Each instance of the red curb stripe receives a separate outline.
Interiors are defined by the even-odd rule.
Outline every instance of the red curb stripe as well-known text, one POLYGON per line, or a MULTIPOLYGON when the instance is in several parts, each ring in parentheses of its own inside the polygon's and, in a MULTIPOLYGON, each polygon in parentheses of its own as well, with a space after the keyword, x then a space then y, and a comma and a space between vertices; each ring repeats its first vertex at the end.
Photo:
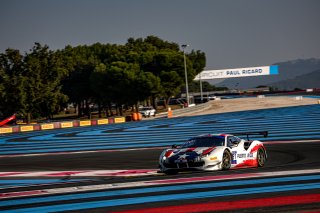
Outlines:
POLYGON ((173 206, 153 208, 142 209, 125 211, 120 211, 116 213, 148 213, 146 212, 159 213, 167 212, 174 213, 191 213, 195 212, 216 211, 221 211, 232 210, 253 208, 262 207, 269 207, 289 205, 303 204, 314 203, 320 203, 320 194, 306 194, 308 195, 289 196, 285 196, 268 198, 264 198, 245 200, 232 201, 220 202, 213 202, 198 204, 191 204, 179 206, 173 206))

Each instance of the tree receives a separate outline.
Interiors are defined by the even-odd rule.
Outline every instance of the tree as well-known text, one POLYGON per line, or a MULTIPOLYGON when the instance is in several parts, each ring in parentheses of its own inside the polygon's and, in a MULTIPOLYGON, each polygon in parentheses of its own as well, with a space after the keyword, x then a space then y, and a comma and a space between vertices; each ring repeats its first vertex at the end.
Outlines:
MULTIPOLYGON (((157 95, 161 90, 161 82, 160 78, 155 76, 153 73, 149 72, 142 72, 142 71, 138 74, 135 85, 135 94, 137 94, 137 98, 136 101, 138 101, 151 100, 151 104, 152 104, 154 108, 156 108, 156 104, 155 99, 157 95)), ((138 109, 138 107, 135 108, 138 109)))
POLYGON ((0 54, 0 62, 1 66, 0 71, 0 92, 1 96, 0 105, 2 107, 1 112, 6 116, 15 112, 22 115, 26 120, 29 123, 32 117, 46 116, 49 118, 60 110, 60 106, 67 100, 66 96, 60 92, 61 87, 60 82, 61 78, 66 74, 66 70, 63 66, 60 55, 49 50, 48 46, 43 46, 36 42, 30 52, 23 55, 20 54, 18 50, 7 49, 5 54, 0 54))
MULTIPOLYGON (((184 85, 184 54, 176 43, 165 41, 155 36, 149 36, 145 38, 129 38, 125 45, 106 44, 96 43, 92 45, 66 46, 63 50, 51 51, 48 46, 42 46, 37 42, 28 53, 21 55, 19 51, 8 49, 0 58, 0 111, 4 116, 14 112, 20 112, 30 121, 31 117, 45 116, 51 119, 53 114, 61 110, 68 98, 70 103, 76 103, 79 107, 78 116, 85 114, 90 116, 89 104, 98 104, 99 112, 101 116, 101 109, 106 108, 110 110, 112 104, 117 104, 118 114, 122 113, 121 106, 133 106, 140 102, 150 102, 155 106, 155 99, 162 96, 168 100, 172 96, 178 95, 184 85)), ((199 51, 191 51, 186 57, 189 84, 205 65, 205 54, 199 51)))
POLYGON ((179 92, 183 81, 181 77, 177 72, 173 71, 162 71, 160 75, 162 85, 162 94, 165 98, 166 99, 165 104, 166 108, 169 100, 169 98, 170 98, 175 95, 179 92))
POLYGON ((18 50, 11 49, 7 49, 5 53, 0 54, 0 116, 6 117, 15 113, 19 113, 23 112, 23 108, 25 96, 26 91, 25 91, 23 86, 26 79, 23 75, 23 71, 24 67, 23 57, 18 50))
MULTIPOLYGON (((161 91, 153 97, 162 96, 168 100, 171 96, 175 96, 179 93, 181 88, 184 88, 185 83, 183 79, 185 78, 184 63, 184 57, 183 52, 179 50, 179 45, 175 43, 171 43, 162 40, 154 36, 149 36, 145 39, 129 39, 127 45, 131 50, 142 51, 139 63, 140 63, 141 69, 145 72, 152 72, 155 76, 160 78, 162 91, 161 91), (176 76, 177 78, 172 77, 176 76)), ((186 55, 186 61, 188 78, 189 84, 194 79, 195 75, 202 71, 205 66, 205 54, 200 51, 191 51, 191 53, 186 55)))
POLYGON ((78 46, 74 48, 68 47, 63 50, 62 53, 64 56, 64 60, 69 68, 68 74, 63 78, 62 83, 62 89, 63 93, 67 95, 72 103, 76 103, 78 107, 78 116, 81 117, 84 113, 90 118, 90 110, 89 106, 91 102, 95 95, 92 91, 90 81, 90 77, 99 61, 93 50, 98 49, 98 46, 78 46))
POLYGON ((60 56, 52 51, 50 51, 48 46, 43 46, 36 42, 34 46, 29 54, 28 52, 24 58, 24 66, 23 75, 25 76, 26 80, 23 87, 25 92, 23 107, 23 112, 29 123, 32 116, 47 116, 48 118, 52 118, 53 113, 57 113, 60 109, 60 104, 67 101, 67 97, 61 93, 61 89, 60 82, 63 76, 68 72, 63 68, 62 63, 60 56))

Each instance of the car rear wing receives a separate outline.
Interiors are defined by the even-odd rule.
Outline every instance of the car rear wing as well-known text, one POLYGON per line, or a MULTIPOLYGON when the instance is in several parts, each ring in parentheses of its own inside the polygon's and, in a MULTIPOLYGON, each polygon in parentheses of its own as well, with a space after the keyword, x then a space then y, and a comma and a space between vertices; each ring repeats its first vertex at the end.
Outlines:
POLYGON ((263 137, 267 137, 268 135, 268 131, 261 131, 259 132, 246 132, 232 133, 229 134, 236 136, 246 135, 248 140, 249 140, 249 135, 263 135, 263 137))

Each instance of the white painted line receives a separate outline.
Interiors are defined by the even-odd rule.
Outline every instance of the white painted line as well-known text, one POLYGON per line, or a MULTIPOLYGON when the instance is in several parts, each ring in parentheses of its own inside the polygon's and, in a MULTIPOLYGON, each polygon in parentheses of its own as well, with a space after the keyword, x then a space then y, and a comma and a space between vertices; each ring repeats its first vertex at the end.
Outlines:
POLYGON ((106 150, 95 150, 85 151, 67 152, 62 152, 46 153, 42 153, 24 154, 4 155, 0 155, 0 158, 5 158, 20 157, 24 157, 39 156, 43 156, 58 155, 62 155, 79 154, 94 153, 113 152, 121 152, 130 151, 149 150, 153 150, 164 149, 168 147, 157 147, 139 148, 122 149, 106 150))
POLYGON ((121 176, 125 177, 132 176, 144 176, 155 175, 157 174, 157 170, 153 169, 141 169, 139 170, 94 170, 72 171, 48 171, 26 172, 0 172, 0 177, 63 177, 67 176, 78 177, 101 176, 121 176))

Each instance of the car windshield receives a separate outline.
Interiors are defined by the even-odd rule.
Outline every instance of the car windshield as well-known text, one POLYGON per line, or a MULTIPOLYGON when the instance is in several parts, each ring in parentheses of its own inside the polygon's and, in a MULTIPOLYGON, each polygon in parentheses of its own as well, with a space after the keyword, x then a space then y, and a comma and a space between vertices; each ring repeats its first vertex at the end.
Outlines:
POLYGON ((221 136, 214 137, 210 136, 212 137, 200 137, 192 138, 182 145, 181 148, 199 147, 206 147, 219 146, 223 146, 225 141, 225 137, 221 136))

